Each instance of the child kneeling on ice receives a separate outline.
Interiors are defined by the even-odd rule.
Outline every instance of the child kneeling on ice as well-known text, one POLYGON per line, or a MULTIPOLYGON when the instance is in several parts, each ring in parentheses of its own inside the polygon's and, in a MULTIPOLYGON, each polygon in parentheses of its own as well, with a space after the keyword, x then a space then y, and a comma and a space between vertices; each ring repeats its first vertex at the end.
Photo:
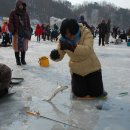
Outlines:
POLYGON ((76 20, 72 19, 66 19, 62 22, 60 30, 61 36, 59 40, 58 48, 51 51, 50 58, 54 61, 58 61, 62 60, 65 54, 67 53, 70 58, 70 60, 69 65, 72 77, 72 82, 71 80, 72 86, 72 91, 74 95, 80 98, 85 98, 90 97, 88 98, 95 97, 106 96, 107 94, 104 90, 103 88, 102 75, 101 69, 101 65, 94 51, 93 46, 93 37, 90 31, 87 27, 82 25, 83 24, 78 24, 76 20))

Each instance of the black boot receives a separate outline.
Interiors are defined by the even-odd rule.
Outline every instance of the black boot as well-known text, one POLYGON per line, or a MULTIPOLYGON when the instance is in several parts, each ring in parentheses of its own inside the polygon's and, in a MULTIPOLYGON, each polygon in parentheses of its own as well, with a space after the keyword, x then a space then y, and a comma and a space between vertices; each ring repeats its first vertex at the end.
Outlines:
POLYGON ((17 65, 21 65, 19 54, 19 52, 15 52, 15 56, 17 65))
POLYGON ((24 65, 26 65, 25 56, 25 52, 21 52, 21 63, 24 65))

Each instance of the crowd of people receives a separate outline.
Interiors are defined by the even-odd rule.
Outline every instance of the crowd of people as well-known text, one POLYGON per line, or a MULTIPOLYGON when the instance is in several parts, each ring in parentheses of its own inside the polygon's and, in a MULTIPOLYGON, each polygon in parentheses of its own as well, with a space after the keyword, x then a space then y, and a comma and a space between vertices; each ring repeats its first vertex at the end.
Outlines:
POLYGON ((55 24, 54 23, 54 27, 51 29, 49 24, 45 25, 46 24, 39 25, 41 24, 37 24, 36 27, 35 32, 35 36, 37 36, 37 41, 40 42, 41 38, 45 41, 45 40, 49 40, 53 41, 53 40, 57 41, 58 39, 59 31, 59 27, 55 24))
POLYGON ((117 43, 122 43, 124 39, 127 43, 128 39, 129 35, 130 37, 130 29, 126 30, 122 29, 117 26, 114 26, 112 29, 111 25, 111 21, 110 19, 108 20, 102 20, 96 28, 95 27, 93 32, 95 37, 96 37, 98 33, 99 35, 99 47, 102 43, 102 46, 105 46, 107 43, 107 46, 110 42, 112 43, 119 44, 117 43), (110 35, 114 40, 115 41, 110 41, 110 35))
MULTIPOLYGON (((115 41, 111 41, 112 42, 116 43, 116 41, 119 41, 120 41, 120 44, 124 39, 127 43, 128 39, 129 34, 130 36, 130 29, 126 30, 124 30, 120 28, 117 26, 111 27, 111 20, 105 20, 103 19, 95 28, 92 24, 91 27, 85 20, 84 16, 81 16, 78 21, 78 23, 81 23, 89 29, 93 35, 93 39, 94 38, 98 36, 99 36, 99 47, 102 43, 102 46, 106 46, 105 45, 110 43, 110 42, 109 40, 111 35, 115 40, 115 41)), ((40 23, 35 25, 35 27, 34 31, 30 24, 31 35, 33 35, 34 34, 37 38, 37 42, 40 42, 42 38, 43 41, 49 40, 53 42, 58 40, 59 33, 60 34, 59 28, 55 23, 51 28, 49 24, 40 24, 40 23)), ((12 39, 13 35, 11 31, 10 33, 8 26, 8 22, 4 22, 1 28, 1 25, 0 28, 0 38, 2 38, 1 46, 5 47, 12 44, 12 39)))
MULTIPOLYGON (((32 36, 33 34, 33 30, 34 32, 34 34, 37 38, 37 42, 40 42, 42 38, 43 41, 49 40, 53 42, 53 41, 57 41, 58 39, 59 32, 59 28, 55 23, 54 26, 50 28, 50 25, 48 24, 44 25, 46 24, 38 24, 35 26, 35 30, 34 31, 32 27, 30 27, 31 33, 32 36)), ((10 33, 8 26, 8 22, 4 22, 1 28, 1 25, 0 28, 0 39, 2 39, 1 45, 2 47, 6 47, 12 44, 12 38, 13 36, 11 31, 10 33)))

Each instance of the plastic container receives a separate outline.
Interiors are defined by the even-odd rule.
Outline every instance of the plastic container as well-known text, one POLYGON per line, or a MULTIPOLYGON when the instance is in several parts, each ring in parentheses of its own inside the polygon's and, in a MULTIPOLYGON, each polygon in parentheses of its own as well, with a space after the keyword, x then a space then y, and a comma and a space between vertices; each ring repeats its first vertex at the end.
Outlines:
POLYGON ((48 67, 49 65, 49 59, 46 57, 43 57, 39 58, 39 65, 42 67, 48 67))

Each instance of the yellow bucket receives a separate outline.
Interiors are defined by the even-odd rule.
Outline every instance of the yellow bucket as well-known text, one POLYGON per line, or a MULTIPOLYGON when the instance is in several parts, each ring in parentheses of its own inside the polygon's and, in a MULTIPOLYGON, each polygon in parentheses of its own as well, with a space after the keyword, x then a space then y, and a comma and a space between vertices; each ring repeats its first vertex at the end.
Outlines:
POLYGON ((42 67, 48 67, 49 65, 49 59, 46 57, 43 57, 39 58, 39 65, 42 67))

